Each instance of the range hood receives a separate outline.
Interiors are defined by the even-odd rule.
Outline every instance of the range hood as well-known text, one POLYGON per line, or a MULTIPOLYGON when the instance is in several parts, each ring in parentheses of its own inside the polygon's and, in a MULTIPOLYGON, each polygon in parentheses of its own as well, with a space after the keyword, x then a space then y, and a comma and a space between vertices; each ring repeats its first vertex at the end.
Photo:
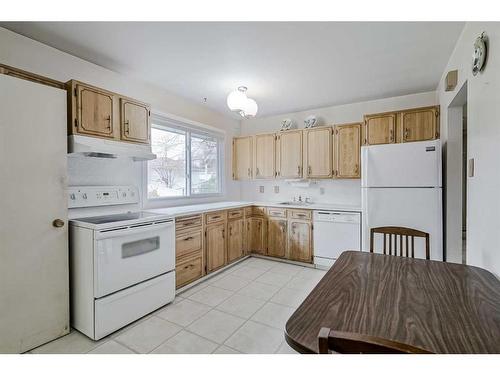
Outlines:
POLYGON ((135 161, 143 161, 156 159, 156 155, 151 152, 151 145, 146 145, 136 144, 85 136, 77 135, 70 135, 68 138, 68 156, 78 156, 104 158, 130 158, 135 161))

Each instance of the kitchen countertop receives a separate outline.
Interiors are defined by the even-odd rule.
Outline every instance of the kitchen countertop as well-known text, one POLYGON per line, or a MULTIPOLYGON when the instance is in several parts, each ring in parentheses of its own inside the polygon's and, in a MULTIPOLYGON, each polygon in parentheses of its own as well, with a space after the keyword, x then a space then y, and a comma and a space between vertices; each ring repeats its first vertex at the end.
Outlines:
POLYGON ((297 205, 290 204, 292 205, 269 202, 236 201, 235 201, 221 201, 223 202, 218 202, 202 204, 160 208, 143 210, 145 211, 175 217, 190 214, 195 214, 221 210, 251 206, 257 206, 276 207, 296 209, 323 210, 354 212, 362 212, 361 207, 357 206, 330 204, 317 203, 297 205))

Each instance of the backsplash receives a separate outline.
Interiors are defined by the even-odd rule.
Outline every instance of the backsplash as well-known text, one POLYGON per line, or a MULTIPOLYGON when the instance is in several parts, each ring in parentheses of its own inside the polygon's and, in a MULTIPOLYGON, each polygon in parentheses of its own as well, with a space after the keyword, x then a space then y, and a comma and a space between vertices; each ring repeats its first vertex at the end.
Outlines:
POLYGON ((283 180, 254 180, 252 181, 241 181, 242 200, 274 202, 291 201, 295 197, 301 196, 304 201, 307 196, 315 203, 322 203, 348 205, 361 206, 361 193, 360 180, 315 180, 307 187, 296 187, 283 180), (275 192, 275 186, 278 186, 279 192, 275 192), (263 192, 260 191, 263 186, 263 192))

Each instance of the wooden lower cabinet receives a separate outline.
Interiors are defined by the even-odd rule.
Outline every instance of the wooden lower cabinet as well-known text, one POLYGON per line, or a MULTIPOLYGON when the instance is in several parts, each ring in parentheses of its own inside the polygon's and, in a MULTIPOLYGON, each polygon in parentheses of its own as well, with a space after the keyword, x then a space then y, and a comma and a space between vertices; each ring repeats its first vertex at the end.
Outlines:
POLYGON ((287 239, 288 235, 287 230, 287 219, 272 218, 270 217, 268 221, 267 242, 267 255, 275 257, 285 258, 287 254, 287 239))
POLYGON ((226 224, 227 223, 223 222, 218 224, 214 224, 206 227, 205 236, 206 262, 207 271, 208 273, 220 268, 226 264, 227 257, 226 252, 226 224))
POLYGON ((302 262, 312 262, 312 223, 308 221, 290 219, 288 222, 288 249, 289 259, 302 262))
POLYGON ((231 262, 240 258, 244 255, 244 219, 239 219, 235 220, 228 221, 228 228, 227 251, 227 263, 231 262))
POLYGON ((266 255, 266 225, 267 219, 263 217, 251 217, 247 219, 247 244, 249 251, 259 254, 266 255))
POLYGON ((176 265, 176 288, 179 288, 188 284, 196 280, 204 275, 203 258, 203 252, 199 252, 192 256, 186 257, 181 260, 177 260, 176 265))

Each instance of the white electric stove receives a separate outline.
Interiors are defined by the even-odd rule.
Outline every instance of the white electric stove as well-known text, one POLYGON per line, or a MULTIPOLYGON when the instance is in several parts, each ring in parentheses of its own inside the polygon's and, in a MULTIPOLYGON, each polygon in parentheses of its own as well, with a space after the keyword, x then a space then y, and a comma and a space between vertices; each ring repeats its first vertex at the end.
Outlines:
MULTIPOLYGON (((70 221, 70 253, 71 297, 72 305, 71 318, 72 326, 94 340, 102 338, 149 313, 172 301, 175 296, 175 232, 174 219, 168 216, 139 211, 75 218, 70 221)), ((76 208, 110 206, 114 209, 118 206, 138 203, 138 190, 134 187, 108 187, 69 187, 68 200, 70 209, 76 208)))

